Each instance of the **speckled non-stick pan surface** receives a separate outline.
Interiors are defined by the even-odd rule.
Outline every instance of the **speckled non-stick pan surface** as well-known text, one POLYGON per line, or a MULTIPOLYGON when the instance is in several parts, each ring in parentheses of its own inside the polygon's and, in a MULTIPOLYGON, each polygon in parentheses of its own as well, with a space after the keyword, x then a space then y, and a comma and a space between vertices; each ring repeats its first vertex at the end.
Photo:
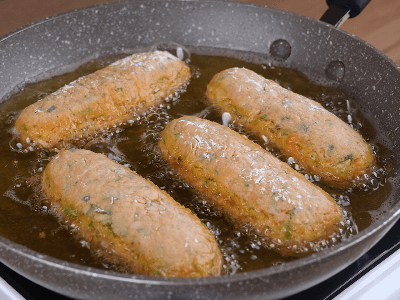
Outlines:
MULTIPOLYGON (((0 99, 4 100, 28 82, 36 81, 67 71, 92 58, 126 52, 147 49, 157 41, 174 41, 191 49, 214 48, 220 55, 225 49, 259 53, 273 62, 296 68, 308 75, 325 80, 359 99, 358 104, 369 112, 369 117, 376 119, 382 130, 386 132, 395 160, 399 162, 400 129, 400 76, 399 67, 383 54, 364 42, 327 24, 291 13, 263 7, 234 2, 208 1, 124 1, 86 8, 51 17, 26 26, 0 38, 0 99)), ((326 250, 286 264, 256 271, 212 278, 186 279, 174 279, 127 275, 79 266, 42 255, 0 237, 0 261, 35 282, 59 293, 82 299, 275 299, 297 293, 326 279, 350 264, 372 247, 390 228, 399 217, 400 207, 398 184, 394 179, 392 192, 387 201, 387 212, 375 223, 355 236, 326 250)), ((396 164, 395 175, 399 171, 396 164)))

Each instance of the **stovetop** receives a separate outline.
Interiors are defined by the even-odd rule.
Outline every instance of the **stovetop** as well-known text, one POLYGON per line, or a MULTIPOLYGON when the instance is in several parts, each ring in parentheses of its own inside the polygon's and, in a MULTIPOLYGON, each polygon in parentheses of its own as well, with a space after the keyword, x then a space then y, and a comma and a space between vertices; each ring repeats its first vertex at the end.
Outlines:
MULTIPOLYGON (((400 277, 400 219, 387 234, 369 251, 355 262, 345 269, 332 277, 313 287, 297 294, 281 300, 291 300, 308 299, 322 300, 369 299, 385 299, 389 300, 400 299, 400 285, 396 283, 400 277), (372 293, 380 292, 379 297, 370 298, 372 293)), ((71 298, 60 295, 36 284, 14 272, 4 265, 0 263, 0 275, 4 281, 0 281, 0 299, 3 300, 33 300, 50 298, 53 299, 67 300, 71 298), (5 291, 9 295, 1 295, 1 289, 9 285, 13 288, 5 291)))

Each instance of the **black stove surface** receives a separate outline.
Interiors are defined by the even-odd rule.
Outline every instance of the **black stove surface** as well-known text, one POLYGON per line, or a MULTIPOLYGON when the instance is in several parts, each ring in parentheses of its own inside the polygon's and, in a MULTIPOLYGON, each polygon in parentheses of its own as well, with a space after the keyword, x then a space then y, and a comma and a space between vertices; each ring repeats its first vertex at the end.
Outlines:
MULTIPOLYGON (((318 300, 331 300, 352 284, 358 280, 369 271, 383 261, 393 253, 400 248, 400 219, 387 234, 372 248, 364 255, 348 267, 334 276, 311 288, 292 296, 284 298, 283 300, 313 299, 318 300)), ((53 299, 67 300, 71 298, 60 295, 36 284, 16 273, 4 265, 0 263, 0 276, 20 294, 27 300, 31 300, 44 299, 48 298, 53 299)))

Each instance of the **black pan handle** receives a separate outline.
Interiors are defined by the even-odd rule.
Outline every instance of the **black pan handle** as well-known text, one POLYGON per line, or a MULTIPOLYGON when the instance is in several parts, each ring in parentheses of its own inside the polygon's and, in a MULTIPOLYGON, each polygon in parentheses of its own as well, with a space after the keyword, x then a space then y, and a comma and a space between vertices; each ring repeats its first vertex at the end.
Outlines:
POLYGON ((336 27, 340 27, 346 19, 347 20, 349 17, 352 18, 358 15, 366 6, 371 0, 326 0, 329 7, 325 13, 320 20, 330 24, 336 27))

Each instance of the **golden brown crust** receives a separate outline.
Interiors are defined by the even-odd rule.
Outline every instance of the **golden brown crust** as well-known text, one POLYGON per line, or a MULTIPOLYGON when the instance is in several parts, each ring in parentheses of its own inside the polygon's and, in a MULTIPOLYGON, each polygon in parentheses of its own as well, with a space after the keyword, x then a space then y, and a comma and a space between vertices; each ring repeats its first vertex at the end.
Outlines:
POLYGON ((222 125, 195 117, 189 116, 174 120, 168 124, 162 135, 159 147, 163 156, 181 176, 202 194, 206 195, 213 204, 231 218, 236 225, 249 225, 255 229, 260 236, 264 237, 266 246, 284 255, 297 255, 307 253, 314 250, 313 246, 327 239, 339 230, 342 213, 339 206, 326 192, 310 183, 304 176, 297 172, 245 137, 222 125))
POLYGON ((222 264, 222 256, 216 242, 215 238, 193 213, 176 202, 171 197, 149 181, 103 155, 84 150, 62 150, 47 166, 42 177, 42 188, 45 194, 52 202, 62 217, 89 243, 90 247, 112 262, 121 263, 127 266, 128 270, 141 274, 174 277, 194 277, 219 275, 222 264))
POLYGON ((181 61, 167 52, 162 52, 139 53, 129 56, 91 74, 80 78, 24 109, 19 116, 16 122, 16 129, 23 143, 28 139, 45 148, 52 148, 61 141, 71 141, 76 138, 93 134, 102 129, 108 128, 126 121, 134 116, 146 111, 149 107, 160 103, 165 98, 182 88, 190 78, 190 69, 181 61))
POLYGON ((357 184, 365 175, 370 173, 375 164, 375 159, 372 149, 354 129, 331 113, 326 110, 318 103, 300 95, 283 88, 271 80, 266 79, 252 71, 245 69, 234 68, 225 70, 215 75, 207 87, 206 96, 213 105, 221 106, 222 110, 230 113, 236 121, 241 124, 248 130, 260 136, 264 136, 285 154, 292 157, 310 173, 318 176, 327 184, 334 187, 347 188, 357 184))

